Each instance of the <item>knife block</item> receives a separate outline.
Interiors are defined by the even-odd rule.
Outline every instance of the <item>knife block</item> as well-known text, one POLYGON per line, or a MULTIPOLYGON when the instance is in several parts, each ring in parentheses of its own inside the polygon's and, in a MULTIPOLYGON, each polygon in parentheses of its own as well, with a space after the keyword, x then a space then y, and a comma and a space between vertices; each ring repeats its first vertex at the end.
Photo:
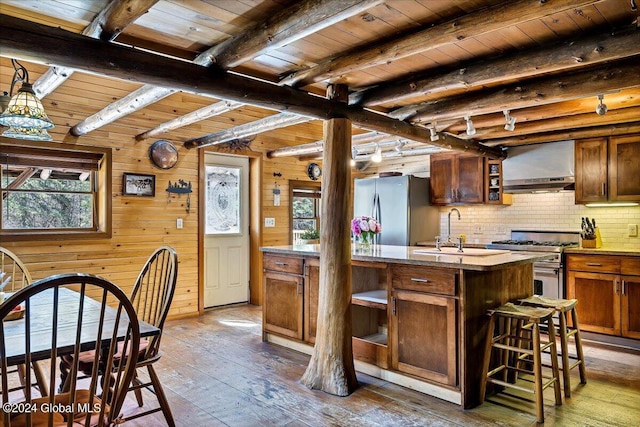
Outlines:
POLYGON ((594 239, 587 240, 583 239, 581 243, 582 248, 599 248, 602 246, 602 242, 600 232, 598 227, 596 227, 595 230, 595 234, 596 238, 594 239))

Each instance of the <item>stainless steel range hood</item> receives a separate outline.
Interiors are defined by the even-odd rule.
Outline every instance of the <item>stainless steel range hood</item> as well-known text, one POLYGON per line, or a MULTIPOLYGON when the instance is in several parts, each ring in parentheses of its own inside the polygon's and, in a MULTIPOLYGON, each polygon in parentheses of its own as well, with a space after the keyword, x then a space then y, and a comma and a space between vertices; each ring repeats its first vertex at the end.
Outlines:
POLYGON ((508 157, 503 162, 503 192, 508 193, 524 193, 547 192, 566 190, 573 190, 575 186, 574 161, 574 140, 508 148, 508 157))

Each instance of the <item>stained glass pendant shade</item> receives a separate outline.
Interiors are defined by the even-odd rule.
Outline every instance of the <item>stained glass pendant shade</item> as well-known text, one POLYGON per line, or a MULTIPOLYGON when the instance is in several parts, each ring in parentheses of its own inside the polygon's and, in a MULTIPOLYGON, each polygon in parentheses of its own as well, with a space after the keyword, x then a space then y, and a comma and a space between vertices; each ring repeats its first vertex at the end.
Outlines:
POLYGON ((25 67, 18 63, 16 60, 12 59, 12 64, 15 70, 11 85, 11 98, 5 110, 0 115, 0 124, 9 127, 2 135, 6 137, 23 139, 47 141, 52 139, 45 130, 55 127, 53 123, 48 117, 41 102, 37 97, 29 81, 28 73, 25 67), (13 91, 17 82, 22 82, 21 87, 14 96, 13 91))
POLYGON ((36 97, 30 83, 23 83, 21 88, 18 91, 11 99, 6 109, 0 116, 0 124, 10 127, 32 128, 49 129, 54 127, 53 123, 48 117, 40 100, 36 97))
POLYGON ((31 128, 14 127, 10 127, 1 134, 5 137, 18 139, 40 141, 52 141, 52 137, 48 133, 46 129, 41 129, 33 127, 31 128))

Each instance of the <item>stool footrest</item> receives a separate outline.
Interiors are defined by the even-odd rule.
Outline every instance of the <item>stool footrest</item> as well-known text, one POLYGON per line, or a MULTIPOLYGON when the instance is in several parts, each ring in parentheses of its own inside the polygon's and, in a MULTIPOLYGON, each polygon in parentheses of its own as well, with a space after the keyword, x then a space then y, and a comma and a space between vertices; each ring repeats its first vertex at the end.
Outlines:
MULTIPOLYGON (((494 384, 500 385, 504 387, 512 388, 531 393, 535 395, 535 389, 528 387, 496 379, 492 378, 488 378, 487 381, 494 384)), ((542 390, 543 390, 554 384, 556 382, 556 378, 543 376, 543 378, 549 380, 542 383, 542 390)))
POLYGON ((497 348, 505 350, 513 351, 525 354, 532 355, 533 355, 533 350, 526 349, 519 347, 512 346, 498 343, 495 343, 492 347, 497 348))

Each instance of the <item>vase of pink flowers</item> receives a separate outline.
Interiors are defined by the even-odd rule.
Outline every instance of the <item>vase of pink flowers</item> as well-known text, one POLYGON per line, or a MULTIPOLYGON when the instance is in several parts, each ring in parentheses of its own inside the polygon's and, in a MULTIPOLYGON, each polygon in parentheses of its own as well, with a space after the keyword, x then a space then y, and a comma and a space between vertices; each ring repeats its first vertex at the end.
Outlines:
POLYGON ((375 218, 368 216, 360 216, 352 219, 351 224, 351 230, 357 244, 363 249, 370 249, 372 243, 375 235, 381 232, 381 225, 375 218))

